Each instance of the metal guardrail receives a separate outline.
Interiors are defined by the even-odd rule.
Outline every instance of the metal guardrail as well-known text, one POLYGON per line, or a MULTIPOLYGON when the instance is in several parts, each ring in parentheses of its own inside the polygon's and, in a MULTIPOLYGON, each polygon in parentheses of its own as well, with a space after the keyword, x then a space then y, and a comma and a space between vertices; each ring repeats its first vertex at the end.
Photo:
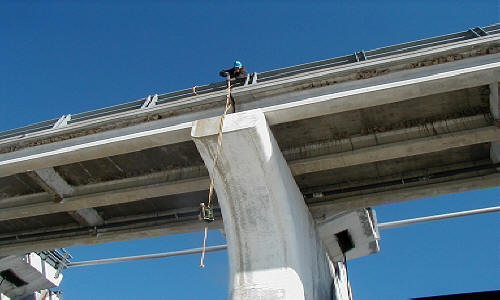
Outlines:
POLYGON ((69 264, 72 257, 68 251, 63 248, 59 248, 61 249, 45 250, 40 252, 36 252, 42 260, 46 262, 57 270, 55 276, 56 279, 62 271, 62 270, 66 269, 69 264))
MULTIPOLYGON (((479 37, 500 33, 500 23, 484 27, 476 27, 465 31, 384 47, 368 51, 361 51, 350 55, 329 59, 253 74, 251 80, 247 79, 245 83, 241 82, 234 85, 236 87, 248 84, 254 84, 294 75, 310 71, 318 70, 335 66, 345 65, 371 59, 379 58, 387 56, 415 51, 419 49, 460 41, 467 40, 479 37)), ((138 100, 118 105, 72 115, 66 115, 58 119, 49 120, 18 128, 0 132, 0 140, 7 138, 19 136, 21 137, 27 134, 95 118, 133 110, 137 110, 152 105, 144 105, 148 98, 143 98, 138 100), (63 118, 66 118, 67 122, 61 122, 63 118)), ((225 82, 220 82, 163 94, 158 96, 158 100, 153 105, 160 105, 196 95, 201 95, 223 90, 227 87, 225 82)))

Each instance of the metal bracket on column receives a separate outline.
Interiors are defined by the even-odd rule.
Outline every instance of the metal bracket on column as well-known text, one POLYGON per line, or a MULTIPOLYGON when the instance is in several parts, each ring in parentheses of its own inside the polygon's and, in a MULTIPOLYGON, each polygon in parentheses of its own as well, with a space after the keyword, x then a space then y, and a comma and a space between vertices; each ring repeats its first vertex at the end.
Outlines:
POLYGON ((52 128, 54 128, 53 129, 67 126, 68 121, 72 120, 71 119, 71 114, 67 114, 60 117, 56 123, 55 122, 52 128))
POLYGON ((257 72, 254 72, 252 75, 252 79, 251 84, 256 84, 257 82, 257 76, 258 78, 257 72))
POLYGON ((248 85, 250 78, 250 74, 247 74, 245 81, 243 85, 245 86, 248 85))

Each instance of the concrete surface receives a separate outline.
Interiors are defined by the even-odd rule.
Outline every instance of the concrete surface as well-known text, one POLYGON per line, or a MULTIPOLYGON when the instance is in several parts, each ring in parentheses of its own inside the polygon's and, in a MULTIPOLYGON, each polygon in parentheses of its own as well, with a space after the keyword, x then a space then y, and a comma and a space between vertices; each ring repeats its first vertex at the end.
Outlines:
MULTIPOLYGON (((498 171, 492 163, 498 161, 498 123, 495 119, 495 84, 500 80, 500 34, 418 50, 413 52, 296 74, 233 89, 239 112, 262 108, 279 147, 316 221, 322 221, 343 212, 366 207, 411 200, 423 197, 495 186, 500 184, 498 171)), ((196 231, 202 226, 197 219, 199 202, 205 200, 208 187, 208 171, 191 137, 192 121, 219 115, 225 99, 225 90, 198 95, 141 109, 72 122, 64 126, 0 140, 0 248, 3 254, 21 253, 40 249, 79 245, 196 231)), ((221 218, 211 228, 222 228, 221 218)))
MULTIPOLYGON (((215 186, 222 212, 228 247, 230 272, 229 293, 230 299, 332 299, 332 283, 335 272, 332 263, 327 256, 326 250, 317 233, 314 222, 300 192, 269 128, 264 115, 260 109, 228 115, 224 124, 223 144, 214 174, 215 186)), ((219 117, 196 121, 193 126, 192 136, 209 170, 212 170, 216 148, 219 117)))
MULTIPOLYGON (((357 82, 341 84, 302 92, 296 92, 290 95, 260 99, 255 104, 259 107, 265 106, 263 111, 271 125, 374 106, 399 102, 412 98, 490 83, 500 78, 500 53, 447 64, 433 66, 423 69, 409 70, 394 74, 372 78, 357 82)), ((0 176, 6 176, 29 170, 45 168, 86 160, 121 154, 188 140, 188 133, 192 122, 176 123, 178 117, 125 128, 39 146, 27 148, 13 152, 0 154, 0 176), (166 127, 150 130, 151 126, 157 128, 160 122, 166 127)))
POLYGON ((317 229, 322 240, 325 244, 329 255, 334 262, 343 262, 345 260, 357 258, 377 253, 380 249, 379 244, 380 235, 379 235, 376 222, 371 210, 367 209, 360 209, 350 212, 342 213, 338 215, 332 216, 317 223, 317 229), (354 247, 345 253, 343 253, 340 246, 336 234, 346 230, 348 232, 354 247))
POLYGON ((63 277, 62 273, 55 277, 57 270, 48 263, 41 259, 41 257, 35 253, 31 253, 26 255, 13 255, 1 258, 0 259, 0 271, 10 270, 19 278, 28 284, 18 287, 4 279, 0 288, 1 292, 11 298, 18 297, 22 297, 30 295, 37 291, 59 286, 59 285, 63 277))

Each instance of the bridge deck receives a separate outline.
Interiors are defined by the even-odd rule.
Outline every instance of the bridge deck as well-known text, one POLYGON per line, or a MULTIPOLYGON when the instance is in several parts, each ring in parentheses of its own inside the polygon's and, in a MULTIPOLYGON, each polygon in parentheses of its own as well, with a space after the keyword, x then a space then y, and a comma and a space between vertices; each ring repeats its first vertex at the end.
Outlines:
MULTIPOLYGON (((392 46, 339 58, 257 74, 257 82, 235 88, 234 93, 239 110, 262 109, 311 211, 317 220, 344 210, 409 200, 427 196, 500 185, 499 166, 490 159, 491 143, 500 140, 500 132, 491 112, 491 98, 500 79, 500 24, 455 34, 392 46)), ((198 204, 207 197, 208 173, 190 137, 191 121, 219 115, 225 96, 221 83, 198 88, 196 96, 191 89, 158 96, 157 105, 143 108, 145 99, 109 108, 73 115, 66 126, 54 127, 56 119, 0 133, 0 252, 5 254, 73 245, 103 242, 199 230, 204 225, 197 222, 198 204)), ((222 227, 219 221, 211 224, 213 228, 222 227)))

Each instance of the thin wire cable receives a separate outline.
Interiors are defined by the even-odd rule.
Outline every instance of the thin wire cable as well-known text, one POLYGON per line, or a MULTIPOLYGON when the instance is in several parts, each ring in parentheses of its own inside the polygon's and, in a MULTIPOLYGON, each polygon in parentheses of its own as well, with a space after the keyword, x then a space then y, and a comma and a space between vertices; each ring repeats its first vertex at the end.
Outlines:
MULTIPOLYGON (((69 268, 90 266, 107 264, 125 262, 154 259, 187 255, 202 253, 202 248, 195 248, 193 249, 189 249, 178 251, 150 254, 134 256, 123 257, 111 258, 95 260, 86 261, 72 262, 68 263, 67 267, 69 268)), ((206 252, 212 252, 226 250, 228 245, 218 245, 206 247, 206 252)))
POLYGON ((496 212, 500 211, 500 206, 494 206, 496 207, 491 207, 472 210, 443 214, 423 217, 396 221, 381 223, 377 224, 379 229, 386 229, 399 227, 418 223, 425 222, 440 220, 444 219, 460 217, 487 213, 496 212))

